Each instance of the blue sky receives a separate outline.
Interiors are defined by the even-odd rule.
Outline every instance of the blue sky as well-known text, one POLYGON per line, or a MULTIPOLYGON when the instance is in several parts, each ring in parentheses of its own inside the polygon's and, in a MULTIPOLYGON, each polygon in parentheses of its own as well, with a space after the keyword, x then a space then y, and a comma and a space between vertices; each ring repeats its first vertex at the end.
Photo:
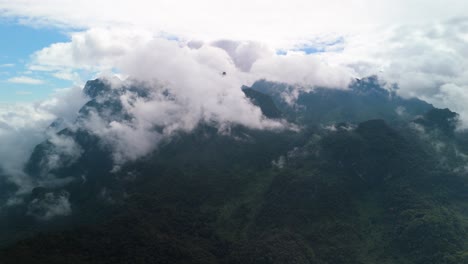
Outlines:
POLYGON ((33 53, 53 43, 68 41, 70 36, 56 28, 37 28, 21 25, 12 21, 0 20, 0 34, 3 38, 0 42, 0 102, 28 102, 46 98, 49 95, 56 89, 68 87, 73 83, 52 77, 45 72, 35 71, 30 71, 28 68, 30 57, 33 53), (36 84, 26 84, 28 80, 34 83, 36 79, 36 84))

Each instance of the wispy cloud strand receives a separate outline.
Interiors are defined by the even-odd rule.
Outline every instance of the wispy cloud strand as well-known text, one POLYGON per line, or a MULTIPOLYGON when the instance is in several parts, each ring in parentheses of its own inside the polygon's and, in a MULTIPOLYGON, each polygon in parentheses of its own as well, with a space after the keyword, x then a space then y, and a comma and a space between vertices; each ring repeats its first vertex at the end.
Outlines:
POLYGON ((44 82, 44 81, 39 79, 33 78, 26 76, 19 76, 17 77, 13 77, 8 79, 7 82, 14 83, 32 85, 36 85, 43 84, 44 82))

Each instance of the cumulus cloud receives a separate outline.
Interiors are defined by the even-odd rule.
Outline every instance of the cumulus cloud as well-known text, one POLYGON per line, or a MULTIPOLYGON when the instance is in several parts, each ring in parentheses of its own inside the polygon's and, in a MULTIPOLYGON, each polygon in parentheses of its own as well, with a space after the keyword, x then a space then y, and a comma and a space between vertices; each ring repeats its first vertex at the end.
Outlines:
POLYGON ((218 47, 226 51, 229 55, 233 61, 236 67, 245 72, 249 72, 251 70, 252 64, 261 58, 267 57, 271 57, 273 55, 274 51, 266 46, 266 45, 259 42, 247 41, 242 42, 238 41, 228 40, 219 40, 212 43, 213 46, 218 47))
POLYGON ((362 0, 351 0, 347 1, 335 0, 322 1, 316 0, 301 0, 279 1, 274 4, 265 0, 226 2, 220 2, 215 0, 185 1, 162 1, 136 0, 131 2, 103 0, 97 2, 89 0, 76 1, 68 0, 44 0, 40 2, 32 0, 0 0, 0 9, 4 16, 20 17, 22 22, 36 25, 56 25, 83 28, 130 25, 156 31, 161 31, 191 39, 213 40, 224 39, 266 41, 276 47, 287 45, 320 34, 360 32, 378 25, 423 23, 448 19, 455 16, 466 16, 466 3, 462 0, 431 1, 413 0, 386 0, 382 1, 362 0))
POLYGON ((166 138, 178 131, 189 131, 196 127, 199 122, 216 123, 221 127, 232 124, 239 124, 256 129, 284 129, 284 124, 278 121, 268 119, 263 116, 260 109, 252 104, 244 95, 241 88, 245 74, 237 68, 228 54, 222 49, 208 45, 204 45, 196 50, 186 46, 182 46, 177 42, 159 38, 155 38, 139 49, 128 54, 116 63, 123 73, 133 77, 123 86, 135 86, 146 87, 149 94, 143 97, 134 92, 126 91, 120 95, 120 101, 126 113, 130 115, 132 119, 123 121, 115 120, 108 123, 96 114, 91 114, 84 124, 87 129, 97 134, 111 145, 115 149, 114 157, 117 163, 134 159, 151 152, 162 138, 166 138), (227 71, 229 75, 221 75, 222 71, 227 71))
POLYGON ((54 44, 35 53, 30 65, 31 69, 55 70, 53 75, 68 79, 78 78, 74 69, 86 69, 94 72, 119 69, 121 60, 126 60, 134 50, 143 49, 156 38, 169 36, 163 32, 170 32, 178 45, 195 49, 219 48, 227 53, 230 63, 220 64, 217 57, 210 57, 211 53, 200 54, 206 62, 217 66, 219 71, 225 71, 240 78, 243 84, 248 84, 259 78, 302 85, 345 88, 351 77, 364 77, 375 73, 389 83, 398 82, 400 95, 407 97, 420 97, 442 107, 452 107, 448 103, 454 100, 434 99, 448 94, 440 90, 443 85, 452 84, 462 87, 467 82, 465 57, 467 49, 466 15, 463 11, 464 1, 434 2, 424 3, 424 10, 420 10, 421 1, 346 1, 329 1, 319 4, 309 1, 299 1, 287 4, 267 5, 261 1, 248 2, 241 10, 227 3, 222 4, 206 0, 196 4, 185 3, 186 9, 181 10, 172 4, 152 4, 146 1, 138 1, 132 5, 136 12, 129 14, 124 3, 115 4, 114 12, 96 15, 102 9, 83 0, 79 3, 58 4, 53 0, 47 2, 55 8, 42 8, 28 1, 0 2, 5 16, 21 15, 32 20, 54 25, 60 24, 90 28, 86 31, 71 34, 71 42, 54 44), (310 46, 319 53, 306 55, 300 51, 310 46), (278 48, 287 52, 284 56, 275 54, 278 48), (332 20, 323 15, 331 13, 336 14, 332 20), (241 19, 250 13, 254 20, 241 19), (177 19, 182 15, 189 20, 177 19))
POLYGON ((165 81, 174 77, 176 73, 172 74, 169 70, 164 71, 163 64, 168 64, 171 71, 179 71, 179 68, 188 68, 183 64, 186 57, 188 63, 193 65, 192 60, 215 73, 227 72, 231 82, 235 80, 239 87, 243 84, 250 85, 253 81, 264 78, 276 81, 312 87, 319 86, 337 88, 345 88, 349 82, 354 72, 338 65, 332 65, 319 56, 300 52, 293 52, 283 55, 279 55, 270 47, 259 42, 251 41, 239 41, 223 40, 205 43, 201 42, 194 43, 176 40, 168 40, 157 34, 142 30, 93 28, 87 31, 72 34, 70 42, 53 44, 33 54, 30 68, 34 70, 53 71, 55 76, 66 79, 77 78, 77 70, 86 70, 96 73, 107 71, 116 71, 124 75, 142 79, 155 78, 165 81), (134 67, 141 63, 143 65, 148 61, 153 64, 142 67, 134 67), (129 65, 131 59, 139 59, 136 63, 129 65), (159 71, 153 74, 150 70, 159 71))
POLYGON ((70 69, 97 70, 108 70, 114 68, 117 60, 151 39, 151 34, 146 31, 136 30, 115 30, 98 28, 94 28, 89 30, 72 34, 70 42, 55 43, 36 52, 32 56, 32 60, 29 67, 33 70, 46 71, 57 71, 64 77, 69 78, 70 76, 63 75, 70 69))
POLYGON ((416 26, 396 26, 389 28, 382 28, 356 35, 348 35, 342 41, 335 43, 321 39, 322 47, 320 53, 308 54, 299 50, 290 51, 283 55, 276 54, 272 48, 261 42, 225 40, 208 42, 177 40, 166 40, 159 35, 144 30, 116 29, 97 28, 72 34, 70 42, 54 44, 35 53, 30 66, 33 69, 53 70, 55 75, 70 79, 77 76, 77 69, 92 71, 96 73, 104 71, 118 71, 123 77, 134 74, 144 79, 149 77, 146 70, 149 67, 160 72, 151 77, 167 80, 174 76, 165 76, 161 68, 153 65, 145 65, 145 69, 138 67, 131 68, 129 61, 139 53, 143 63, 147 54, 161 63, 166 60, 177 61, 161 54, 164 49, 163 44, 168 46, 172 45, 180 56, 196 57, 197 62, 217 73, 225 71, 231 79, 240 84, 250 85, 254 81, 262 78, 307 87, 319 86, 337 88, 345 88, 353 76, 357 78, 376 74, 389 83, 397 83, 400 88, 398 93, 405 97, 418 97, 441 107, 452 107, 463 115, 464 110, 452 103, 455 99, 441 98, 450 94, 441 89, 444 85, 451 84, 463 87, 467 80, 466 71, 467 66, 463 56, 468 53, 466 42, 468 41, 466 29, 467 19, 453 19, 448 21, 416 26), (325 43, 332 43, 330 50, 325 43))

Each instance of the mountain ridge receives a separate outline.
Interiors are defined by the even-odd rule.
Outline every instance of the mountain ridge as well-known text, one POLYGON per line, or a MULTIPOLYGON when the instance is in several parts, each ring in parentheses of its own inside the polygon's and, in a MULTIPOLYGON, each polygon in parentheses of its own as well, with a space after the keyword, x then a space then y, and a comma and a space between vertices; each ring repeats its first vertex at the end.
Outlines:
MULTIPOLYGON (((64 156, 61 165, 44 171, 44 166, 56 154, 51 139, 37 146, 25 171, 39 179, 47 179, 49 173, 60 179, 72 179, 61 187, 44 186, 33 189, 26 199, 28 203, 9 212, 7 223, 20 241, 4 247, 0 252, 0 259, 5 263, 174 263, 334 263, 465 263, 468 259, 466 235, 468 224, 466 187, 468 183, 465 152, 468 148, 465 134, 456 127, 456 113, 413 99, 403 99, 382 88, 376 79, 355 82, 352 90, 318 89, 297 94, 295 104, 285 101, 281 93, 292 87, 277 88, 283 84, 259 81, 250 88, 242 87, 246 97, 259 108, 266 118, 284 119, 299 126, 300 130, 262 130, 233 124, 227 132, 212 122, 201 122, 192 131, 181 131, 160 142, 158 147, 147 156, 125 163, 115 171, 111 151, 103 145, 98 137, 85 130, 64 129, 57 134, 63 145, 70 139, 83 151, 77 159, 70 153, 64 156), (40 211, 62 203, 66 197, 71 211, 53 211, 57 214, 45 222, 46 212, 40 211), (403 115, 397 111, 399 106, 404 107, 403 115)), ((88 82, 85 92, 95 96, 81 110, 77 122, 91 114, 102 115, 107 122, 129 118, 118 105, 119 90, 108 93, 102 81, 88 82)))

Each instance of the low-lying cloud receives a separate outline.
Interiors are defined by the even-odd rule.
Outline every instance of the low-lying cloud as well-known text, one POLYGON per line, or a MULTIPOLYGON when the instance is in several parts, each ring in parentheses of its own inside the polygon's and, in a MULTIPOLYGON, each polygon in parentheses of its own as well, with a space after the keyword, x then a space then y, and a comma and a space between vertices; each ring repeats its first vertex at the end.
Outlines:
POLYGON ((64 126, 73 122, 76 117, 78 109, 85 101, 85 96, 83 96, 79 87, 74 87, 57 92, 52 98, 41 102, 28 104, 5 104, 0 106, 0 142, 2 142, 2 147, 0 150, 0 167, 8 179, 19 187, 19 193, 28 191, 35 185, 32 179, 24 173, 23 169, 31 154, 35 146, 48 138, 48 133, 47 129, 53 121, 60 117, 64 126))

